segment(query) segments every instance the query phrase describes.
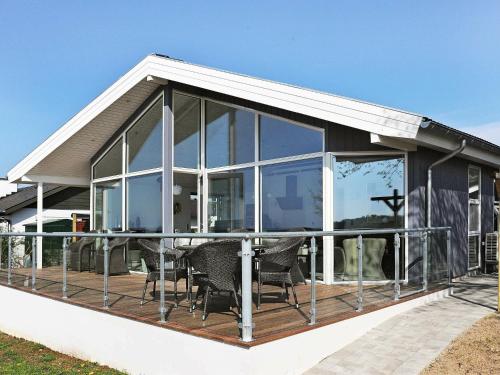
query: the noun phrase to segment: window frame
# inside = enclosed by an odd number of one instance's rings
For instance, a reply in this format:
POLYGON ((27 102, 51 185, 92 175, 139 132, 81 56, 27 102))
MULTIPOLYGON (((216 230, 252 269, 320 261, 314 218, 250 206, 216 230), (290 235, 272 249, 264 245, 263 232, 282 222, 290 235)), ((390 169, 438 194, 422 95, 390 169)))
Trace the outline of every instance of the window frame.
POLYGON ((482 217, 481 219, 482 211, 481 203, 482 201, 482 171, 481 167, 473 164, 469 164, 467 170, 468 174, 467 185, 468 202, 467 207, 467 229, 468 233, 467 254, 467 270, 470 271, 480 269, 481 265, 481 250, 482 228, 482 217), (478 186, 478 199, 471 199, 469 190, 470 184, 470 171, 473 169, 479 171, 478 186), (478 245, 477 253, 478 252, 477 258, 478 262, 477 266, 470 266, 469 242, 471 237, 475 237, 478 245), (474 231, 470 231, 470 216, 471 212, 470 207, 471 203, 478 206, 478 230, 474 231))
MULTIPOLYGON (((127 199, 128 195, 127 186, 127 178, 158 173, 162 175, 164 170, 163 159, 160 167, 138 171, 128 172, 127 160, 128 152, 127 133, 144 115, 148 111, 159 101, 164 101, 164 92, 162 91, 150 99, 146 106, 141 110, 128 125, 120 129, 120 133, 116 137, 105 150, 103 150, 92 164, 90 169, 91 177, 91 228, 95 230, 95 196, 96 184, 116 180, 120 180, 122 187, 122 231, 128 230, 128 214, 127 199), (115 146, 119 141, 122 145, 122 158, 121 173, 117 175, 100 178, 94 178, 94 167, 108 152, 111 148, 115 146)), ((162 140, 165 130, 163 124, 165 115, 164 110, 164 106, 162 106, 162 140)), ((162 143, 162 154, 163 152, 163 141, 162 143)))

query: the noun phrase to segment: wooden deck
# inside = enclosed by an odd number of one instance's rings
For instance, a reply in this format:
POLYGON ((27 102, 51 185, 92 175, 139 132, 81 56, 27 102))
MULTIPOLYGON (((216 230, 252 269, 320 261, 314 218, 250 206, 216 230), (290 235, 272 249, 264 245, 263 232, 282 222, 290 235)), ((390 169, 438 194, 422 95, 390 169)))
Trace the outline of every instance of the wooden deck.
MULTIPOLYGON (((280 288, 264 286, 261 309, 257 311, 254 305, 253 320, 255 324, 254 334, 255 340, 250 343, 244 343, 239 340, 238 318, 236 314, 236 308, 230 309, 228 295, 215 293, 208 307, 208 318, 202 322, 200 307, 190 314, 188 307, 184 279, 178 284, 180 305, 174 308, 173 283, 166 282, 167 321, 164 325, 159 322, 159 291, 154 302, 151 283, 147 296, 147 302, 141 307, 140 302, 145 276, 140 274, 109 277, 110 306, 108 310, 103 309, 103 277, 94 273, 68 271, 68 299, 62 300, 62 267, 52 267, 37 271, 36 293, 40 295, 88 308, 199 336, 246 347, 260 344, 357 316, 361 313, 355 311, 357 295, 355 286, 345 285, 330 286, 317 284, 317 324, 313 326, 308 325, 310 305, 310 285, 299 284, 296 288, 300 306, 299 310, 286 301, 280 288)), ((393 301, 393 285, 364 287, 364 308, 362 314, 383 308, 399 302, 393 301)), ((12 287, 31 292, 31 269, 14 269, 12 287)), ((0 273, 0 284, 6 285, 8 279, 4 269, 0 273)), ((424 293, 420 293, 406 298, 413 298, 424 293)))

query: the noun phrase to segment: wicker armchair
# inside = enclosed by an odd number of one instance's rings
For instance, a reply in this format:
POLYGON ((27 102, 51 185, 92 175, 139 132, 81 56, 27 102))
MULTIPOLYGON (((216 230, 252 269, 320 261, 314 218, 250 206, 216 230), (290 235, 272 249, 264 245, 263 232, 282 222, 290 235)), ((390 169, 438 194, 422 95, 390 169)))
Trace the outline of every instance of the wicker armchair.
MULTIPOLYGON (((235 275, 238 269, 239 263, 238 253, 241 249, 241 245, 239 241, 229 241, 214 241, 205 243, 200 245, 187 256, 190 265, 195 272, 191 272, 192 280, 198 285, 198 289, 195 304, 200 292, 204 292, 204 306, 202 320, 206 320, 207 316, 207 311, 208 299, 212 291, 225 292, 229 292, 229 298, 234 297, 239 317, 240 315, 240 307, 238 299, 235 275)), ((190 282, 191 288, 194 282, 190 282)))
POLYGON ((288 301, 289 297, 288 288, 289 284, 292 288, 296 308, 299 307, 293 281, 292 274, 293 268, 297 261, 297 252, 306 240, 303 236, 298 238, 290 238, 281 240, 275 243, 275 245, 266 250, 258 259, 257 280, 258 289, 257 298, 257 309, 260 309, 261 299, 261 286, 265 283, 281 285, 286 292, 286 300, 288 301))
MULTIPOLYGON (((126 246, 130 239, 122 237, 120 238, 116 238, 109 241, 109 275, 120 275, 129 273, 124 254, 126 250, 126 246)), ((95 270, 97 274, 104 274, 104 250, 102 244, 96 252, 95 259, 95 270)))
MULTIPOLYGON (((141 301, 141 305, 143 305, 145 301, 145 296, 149 282, 153 282, 153 301, 155 300, 156 288, 156 283, 161 279, 160 266, 160 242, 146 239, 138 239, 137 242, 142 248, 142 256, 145 262, 148 273, 146 278, 141 301)), ((182 278, 186 279, 186 290, 187 288, 187 272, 182 260, 185 252, 175 249, 165 248, 165 262, 172 262, 173 266, 171 269, 165 269, 164 274, 165 280, 172 281, 174 284, 174 290, 175 306, 178 307, 178 293, 177 282, 182 278)))
POLYGON ((70 265, 72 270, 77 272, 88 271, 90 270, 90 260, 92 247, 96 246, 95 245, 95 238, 83 237, 77 241, 72 243, 69 245, 70 257, 70 265))

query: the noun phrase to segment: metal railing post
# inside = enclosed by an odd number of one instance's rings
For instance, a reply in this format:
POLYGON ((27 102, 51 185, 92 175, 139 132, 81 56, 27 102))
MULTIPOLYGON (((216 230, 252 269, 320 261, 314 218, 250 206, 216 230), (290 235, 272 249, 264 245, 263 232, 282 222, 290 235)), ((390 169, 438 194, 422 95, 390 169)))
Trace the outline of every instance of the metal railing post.
POLYGON ((38 241, 41 241, 41 237, 32 237, 32 282, 31 280, 32 291, 36 291, 36 278, 37 258, 37 253, 38 241))
POLYGON ((165 324, 166 320, 166 316, 165 295, 165 239, 160 240, 160 299, 160 306, 159 310, 160 314, 160 322, 165 324))
POLYGON ((423 290, 427 292, 428 286, 428 235, 427 231, 423 231, 425 232, 422 232, 422 240, 423 262, 423 290))
POLYGON ((242 303, 241 341, 245 342, 249 342, 253 340, 252 303, 252 258, 251 239, 242 239, 242 246, 241 259, 242 265, 242 283, 241 287, 242 303))
POLYGON ((316 260, 317 248, 315 236, 311 238, 310 255, 310 263, 311 269, 310 274, 311 286, 310 284, 311 290, 311 299, 310 316, 310 320, 309 324, 312 325, 316 324, 316 260))
POLYGON ((1 237, 0 235, 0 271, 2 268, 3 259, 2 254, 3 256, 3 250, 2 252, 3 247, 4 237, 1 237))
POLYGON ((104 272, 103 279, 104 283, 103 308, 105 309, 109 309, 109 296, 108 292, 109 284, 108 286, 109 270, 109 240, 106 236, 103 241, 103 251, 104 261, 103 259, 104 267, 104 272))
POLYGON ((62 296, 63 300, 68 298, 67 293, 67 260, 68 244, 69 238, 67 237, 63 237, 63 250, 62 248, 63 254, 63 281, 62 292, 62 296))
POLYGON ((448 272, 448 282, 449 294, 451 295, 453 294, 453 290, 452 277, 453 277, 452 272, 453 266, 452 261, 453 261, 452 257, 451 240, 451 230, 448 229, 446 232, 447 248, 447 252, 448 272))
POLYGON ((12 243, 10 235, 7 240, 8 246, 8 266, 7 264, 8 270, 8 275, 7 277, 8 285, 11 285, 12 283, 12 243))
POLYGON ((362 275, 363 269, 363 242, 362 235, 359 235, 357 238, 358 265, 358 286, 357 307, 357 311, 360 312, 363 310, 363 273, 362 275))
POLYGON ((400 296, 400 246, 401 244, 399 232, 394 235, 394 251, 395 257, 394 282, 395 282, 394 289, 394 300, 399 300, 400 296))

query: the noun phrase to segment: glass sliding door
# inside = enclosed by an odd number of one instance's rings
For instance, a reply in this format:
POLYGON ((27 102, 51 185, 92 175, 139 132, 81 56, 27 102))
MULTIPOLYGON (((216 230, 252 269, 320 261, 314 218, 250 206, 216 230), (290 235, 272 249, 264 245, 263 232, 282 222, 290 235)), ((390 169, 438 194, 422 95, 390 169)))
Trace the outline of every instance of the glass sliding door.
MULTIPOLYGON (((262 231, 315 230, 323 230, 323 158, 313 158, 283 163, 261 166, 261 219, 262 231)), ((308 251, 309 241, 304 248, 299 249, 297 256, 298 265, 306 278, 310 278, 310 257, 308 251)), ((323 238, 318 236, 317 241, 316 272, 317 279, 324 280, 323 263, 323 238)))
POLYGON ((199 178, 197 174, 183 173, 176 173, 174 175, 173 198, 173 209, 174 231, 186 233, 193 232, 198 232, 199 227, 198 214, 199 201, 198 190, 198 180, 199 178))
POLYGON ((221 172, 217 172, 208 174, 208 228, 210 232, 229 232, 238 229, 245 229, 250 231, 254 231, 255 216, 254 168, 245 168, 221 172))
POLYGON ((266 231, 281 231, 296 228, 303 228, 309 230, 322 230, 323 226, 322 209, 323 196, 322 185, 322 168, 323 162, 321 158, 310 159, 270 165, 261 167, 262 191, 261 195, 262 229, 266 231))
POLYGON ((128 230, 141 233, 160 233, 162 230, 162 181, 161 174, 154 174, 144 175, 127 178, 127 206, 128 230))
MULTIPOLYGON (((335 157, 333 184, 334 230, 396 228, 405 228, 405 160, 403 156, 395 155, 354 155, 335 157)), ((394 275, 394 256, 393 235, 375 235, 364 238, 364 245, 369 256, 365 257, 363 263, 364 280, 391 280, 394 275)), ((357 280, 357 258, 356 239, 352 237, 337 236, 334 241, 334 280, 341 281, 348 281, 357 280)), ((404 241, 402 241, 400 251, 400 276, 404 278, 404 241)))

